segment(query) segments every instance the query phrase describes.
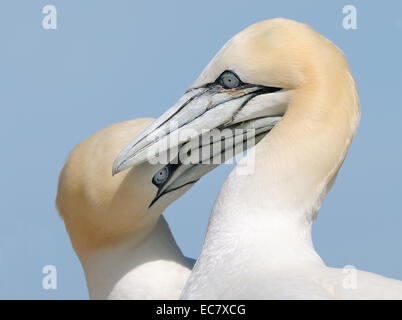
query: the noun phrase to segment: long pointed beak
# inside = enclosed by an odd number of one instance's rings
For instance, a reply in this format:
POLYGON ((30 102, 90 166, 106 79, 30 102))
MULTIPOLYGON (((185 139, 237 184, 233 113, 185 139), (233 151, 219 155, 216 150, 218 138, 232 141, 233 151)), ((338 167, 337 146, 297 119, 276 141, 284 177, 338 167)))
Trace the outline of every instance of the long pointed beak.
MULTIPOLYGON (((247 127, 247 122, 262 118, 270 117, 275 119, 283 115, 284 111, 263 104, 254 104, 250 107, 246 107, 251 100, 260 95, 267 95, 282 90, 278 88, 247 84, 235 89, 225 89, 220 85, 213 83, 203 87, 191 89, 173 106, 154 122, 121 151, 115 160, 112 171, 113 175, 119 172, 143 162, 147 161, 154 164, 162 159, 161 155, 170 152, 174 154, 169 158, 174 160, 180 147, 197 137, 216 129, 223 129, 235 126, 247 127)), ((165 157, 166 164, 171 161, 165 157)), ((270 124, 272 129, 272 121, 268 121, 270 124)))
POLYGON ((194 184, 203 176, 221 164, 229 160, 238 154, 246 150, 260 141, 275 125, 282 117, 272 117, 248 121, 247 125, 241 124, 235 125, 226 131, 226 135, 223 138, 220 132, 212 131, 205 134, 201 137, 201 144, 198 139, 192 140, 181 147, 175 159, 163 167, 163 170, 168 173, 168 177, 163 183, 159 184, 153 181, 158 190, 156 195, 149 207, 150 207, 164 195, 188 185, 194 184), (187 161, 184 163, 179 159, 190 160, 187 156, 189 150, 197 154, 196 161, 187 161), (206 148, 211 152, 201 152, 206 148), (250 135, 251 130, 253 134, 250 135))

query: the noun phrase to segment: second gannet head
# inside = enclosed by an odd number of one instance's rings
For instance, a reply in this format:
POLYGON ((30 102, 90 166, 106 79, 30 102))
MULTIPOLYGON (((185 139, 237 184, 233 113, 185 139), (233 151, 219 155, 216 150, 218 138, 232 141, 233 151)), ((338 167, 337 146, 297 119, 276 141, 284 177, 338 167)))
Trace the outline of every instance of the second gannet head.
POLYGON ((154 120, 149 118, 140 118, 112 125, 99 131, 76 146, 70 154, 60 175, 56 203, 59 211, 63 219, 75 250, 78 254, 92 252, 105 247, 114 246, 129 239, 136 238, 138 243, 153 229, 159 217, 167 206, 178 198, 191 187, 194 182, 194 170, 201 173, 208 167, 193 168, 193 171, 186 167, 179 164, 168 167, 158 164, 143 163, 119 175, 112 176, 111 169, 114 159, 122 148, 135 136, 145 129, 154 120))
POLYGON ((286 134, 296 136, 302 133, 296 127, 303 127, 306 132, 310 128, 331 127, 339 131, 340 140, 347 146, 350 142, 359 121, 359 107, 355 84, 343 54, 333 43, 313 30, 307 25, 287 19, 277 18, 252 25, 236 35, 224 45, 181 99, 120 152, 114 163, 113 172, 116 173, 147 160, 150 155, 150 150, 168 150, 180 146, 206 131, 236 127, 247 128, 253 122, 258 124, 251 127, 268 132, 281 118, 280 125, 289 124, 286 134), (183 134, 188 128, 194 131, 193 135, 183 134), (295 128, 292 133, 291 125, 295 128))
POLYGON ((195 130, 194 136, 210 130, 237 127, 253 127, 259 130, 271 131, 263 140, 270 144, 265 154, 272 154, 270 167, 265 163, 260 165, 276 184, 270 189, 281 195, 273 197, 281 201, 280 207, 293 206, 315 206, 332 184, 341 165, 359 122, 360 110, 356 87, 343 53, 334 44, 305 24, 290 20, 279 18, 257 23, 240 32, 227 42, 206 67, 195 82, 180 100, 120 152, 114 163, 112 172, 116 173, 147 160, 153 149, 163 150, 181 146, 195 137, 180 133, 190 129, 195 130), (280 172, 283 176, 274 178, 276 172, 280 172), (294 181, 293 185, 289 186, 290 181, 294 181))
POLYGON ((141 118, 108 126, 78 144, 70 154, 60 175, 56 203, 60 214, 64 221, 73 246, 83 266, 91 299, 177 299, 191 269, 191 263, 182 254, 174 239, 166 222, 161 215, 164 209, 171 203, 177 199, 192 186, 199 176, 213 168, 209 166, 187 165, 180 163, 166 165, 143 163, 113 177, 110 170, 117 154, 129 141, 151 123, 152 119, 141 118))

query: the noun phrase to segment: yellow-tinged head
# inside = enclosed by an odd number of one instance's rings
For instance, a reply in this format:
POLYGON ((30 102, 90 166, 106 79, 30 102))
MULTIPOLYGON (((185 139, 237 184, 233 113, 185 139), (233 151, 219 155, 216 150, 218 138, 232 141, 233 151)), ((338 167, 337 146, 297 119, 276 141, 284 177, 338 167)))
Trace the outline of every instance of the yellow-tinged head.
POLYGON ((146 200, 151 196, 150 184, 142 183, 142 187, 135 188, 136 192, 131 191, 137 182, 139 187, 144 177, 139 170, 131 170, 120 176, 112 177, 110 170, 111 165, 120 148, 149 124, 153 119, 137 119, 112 125, 96 133, 76 146, 70 154, 60 175, 59 180, 56 204, 61 216, 64 220, 74 247, 78 251, 90 249, 109 244, 131 233, 143 216, 146 205, 146 200))
POLYGON ((148 234, 165 208, 190 188, 191 184, 176 189, 178 181, 185 185, 186 176, 181 175, 181 179, 167 179, 168 187, 172 185, 174 190, 167 188, 163 193, 163 197, 159 197, 155 200, 159 190, 157 184, 153 183, 155 176, 159 179, 162 165, 144 163, 119 175, 112 176, 111 170, 114 159, 122 148, 154 120, 149 118, 141 118, 112 125, 96 133, 76 146, 70 154, 60 175, 56 203, 61 216, 64 220, 75 250, 79 253, 115 244, 127 238, 135 236, 139 241, 148 234))
POLYGON ((170 141, 170 149, 189 141, 185 134, 174 144, 171 139, 174 135, 179 136, 187 130, 196 130, 200 133, 210 130, 238 127, 251 128, 259 120, 256 129, 263 130, 265 125, 260 123, 265 120, 266 132, 272 128, 272 119, 282 119, 264 140, 280 127, 285 127, 282 136, 306 137, 323 129, 323 135, 332 130, 339 136, 339 143, 348 146, 357 126, 359 118, 359 105, 355 84, 343 53, 331 42, 305 24, 282 18, 278 18, 257 23, 245 29, 228 41, 205 68, 195 82, 180 100, 166 112, 151 126, 124 148, 115 161, 113 169, 115 173, 148 160, 150 149, 164 150, 163 145, 170 141), (154 136, 160 136, 159 140, 147 139, 154 136), (174 121, 177 126, 170 126, 174 121))

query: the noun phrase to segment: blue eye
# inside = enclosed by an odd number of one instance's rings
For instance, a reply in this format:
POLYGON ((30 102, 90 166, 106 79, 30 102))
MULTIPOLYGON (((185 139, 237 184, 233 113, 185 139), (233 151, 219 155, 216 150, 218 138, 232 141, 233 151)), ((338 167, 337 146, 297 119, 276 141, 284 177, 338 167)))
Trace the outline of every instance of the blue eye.
POLYGON ((168 167, 164 167, 156 172, 153 177, 153 182, 157 185, 164 184, 162 183, 166 182, 169 176, 169 171, 168 167))
POLYGON ((219 78, 219 82, 224 88, 228 89, 232 89, 240 86, 241 82, 239 78, 234 73, 229 71, 225 71, 219 78))

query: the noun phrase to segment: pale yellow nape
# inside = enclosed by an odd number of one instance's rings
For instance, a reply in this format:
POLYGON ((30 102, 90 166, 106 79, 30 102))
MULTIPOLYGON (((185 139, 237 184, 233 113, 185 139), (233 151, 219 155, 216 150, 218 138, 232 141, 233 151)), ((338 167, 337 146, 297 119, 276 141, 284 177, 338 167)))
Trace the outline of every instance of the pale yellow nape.
MULTIPOLYGON (((207 66, 193 85, 195 87, 213 81, 225 70, 233 70, 246 83, 282 88, 287 91, 288 96, 287 109, 282 119, 259 144, 256 165, 261 167, 261 177, 273 177, 274 172, 269 172, 268 168, 287 175, 286 179, 282 176, 281 181, 293 180, 299 189, 292 189, 292 195, 286 200, 287 206, 301 207, 303 202, 310 201, 319 194, 320 201, 325 192, 330 188, 345 157, 360 120, 360 107, 356 85, 343 52, 329 40, 315 31, 306 24, 282 18, 276 18, 256 23, 248 27, 230 39, 207 66), (301 174, 309 171, 308 182, 311 188, 306 188, 307 181, 301 174)), ((262 94, 250 101, 245 108, 251 108, 265 102, 262 94)))
POLYGON ((139 166, 112 176, 112 169, 113 161, 120 151, 124 147, 154 120, 150 118, 139 118, 109 126, 86 139, 76 146, 70 154, 60 176, 56 204, 62 218, 63 218, 74 248, 78 254, 113 245, 134 234, 140 239, 151 230, 162 212, 158 209, 148 212, 148 206, 155 194, 156 188, 151 184, 152 173, 149 166, 139 166))
MULTIPOLYGON (((254 62, 261 66, 260 72, 254 72, 253 77, 272 85, 289 89, 290 98, 287 110, 283 118, 270 133, 260 147, 261 154, 272 154, 270 161, 275 169, 283 173, 282 179, 294 181, 291 190, 292 197, 282 209, 302 207, 307 203, 315 203, 310 219, 314 218, 325 194, 331 187, 346 155, 360 120, 360 105, 356 85, 343 52, 329 40, 315 31, 309 25, 286 19, 279 18, 259 23, 250 27, 244 34, 248 39, 247 54, 253 57, 254 62), (264 79, 263 74, 271 80, 264 79), (252 37, 246 36, 253 33, 252 37)), ((267 177, 274 175, 263 162, 268 159, 260 156, 261 169, 267 177)))

